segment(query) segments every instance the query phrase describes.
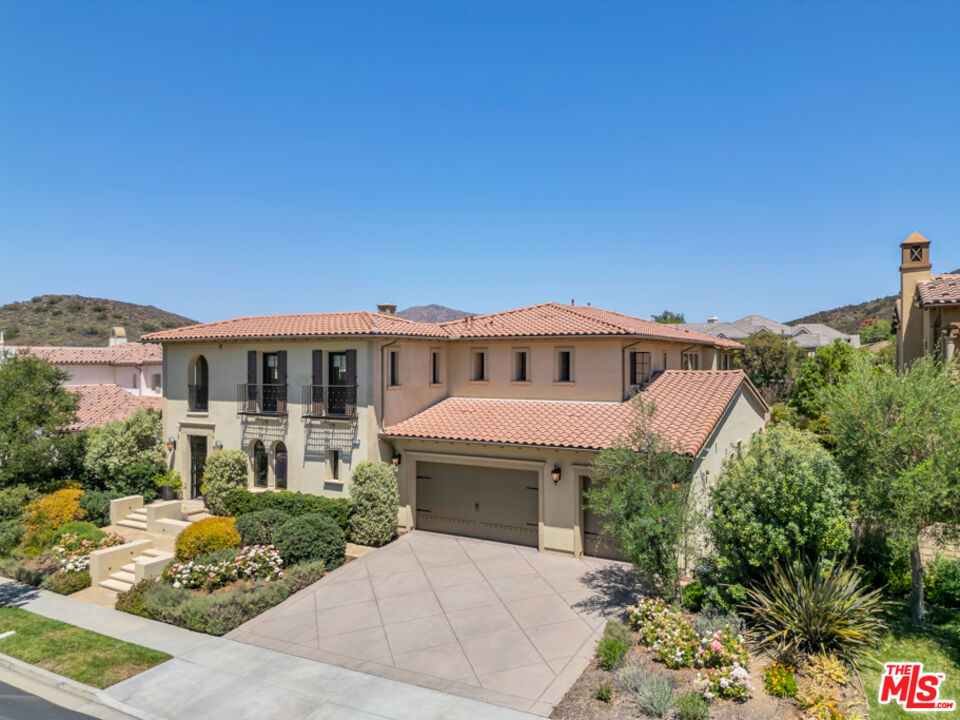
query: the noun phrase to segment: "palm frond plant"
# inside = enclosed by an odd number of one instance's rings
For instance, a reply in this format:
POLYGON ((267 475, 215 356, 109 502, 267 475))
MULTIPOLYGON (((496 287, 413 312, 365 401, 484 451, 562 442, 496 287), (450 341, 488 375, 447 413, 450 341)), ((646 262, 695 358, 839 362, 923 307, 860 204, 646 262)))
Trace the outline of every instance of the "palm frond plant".
POLYGON ((751 621, 751 634, 759 646, 773 652, 776 656, 832 654, 857 669, 877 644, 885 627, 882 617, 888 603, 882 599, 881 590, 872 590, 865 585, 858 568, 840 561, 808 560, 785 566, 779 563, 756 585, 748 589, 743 610, 751 621))

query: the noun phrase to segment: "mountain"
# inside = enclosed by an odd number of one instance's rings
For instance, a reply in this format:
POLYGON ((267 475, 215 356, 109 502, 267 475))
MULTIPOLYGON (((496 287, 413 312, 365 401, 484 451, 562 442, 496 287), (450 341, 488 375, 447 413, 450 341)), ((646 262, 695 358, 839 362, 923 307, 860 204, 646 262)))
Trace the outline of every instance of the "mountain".
POLYGON ((476 314, 449 308, 441 305, 433 304, 422 306, 413 306, 397 312, 397 315, 405 319, 423 322, 437 323, 464 318, 476 314))
POLYGON ((12 345, 106 346, 113 326, 125 327, 128 341, 138 341, 141 335, 149 332, 195 324, 194 320, 152 307, 99 298, 92 298, 75 295, 42 295, 27 301, 10 303, 0 308, 0 327, 6 343, 12 345))

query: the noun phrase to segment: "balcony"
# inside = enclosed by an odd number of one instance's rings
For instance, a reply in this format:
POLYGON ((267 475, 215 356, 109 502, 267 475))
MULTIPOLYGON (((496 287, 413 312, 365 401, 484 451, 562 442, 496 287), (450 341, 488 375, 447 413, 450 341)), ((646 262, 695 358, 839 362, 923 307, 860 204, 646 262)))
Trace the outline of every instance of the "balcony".
POLYGON ((238 414, 282 416, 287 414, 287 384, 238 384, 237 389, 237 396, 238 414))
POLYGON ((208 411, 208 397, 209 389, 207 385, 188 385, 188 410, 198 412, 204 412, 208 411))
POLYGON ((302 387, 302 413, 304 417, 336 419, 351 419, 357 417, 357 385, 307 385, 302 387))

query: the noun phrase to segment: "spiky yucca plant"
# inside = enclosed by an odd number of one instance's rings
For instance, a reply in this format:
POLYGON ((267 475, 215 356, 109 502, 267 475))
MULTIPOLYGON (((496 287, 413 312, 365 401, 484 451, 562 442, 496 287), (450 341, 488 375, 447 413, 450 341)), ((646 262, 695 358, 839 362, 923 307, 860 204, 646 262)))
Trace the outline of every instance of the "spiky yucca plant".
POLYGON ((773 571, 764 577, 759 584, 747 590, 748 599, 743 608, 752 623, 752 633, 759 646, 772 650, 779 656, 795 654, 809 655, 830 653, 857 668, 878 642, 885 625, 882 616, 887 604, 879 591, 865 588, 858 568, 839 561, 828 563, 807 560, 794 566, 775 563, 773 571))

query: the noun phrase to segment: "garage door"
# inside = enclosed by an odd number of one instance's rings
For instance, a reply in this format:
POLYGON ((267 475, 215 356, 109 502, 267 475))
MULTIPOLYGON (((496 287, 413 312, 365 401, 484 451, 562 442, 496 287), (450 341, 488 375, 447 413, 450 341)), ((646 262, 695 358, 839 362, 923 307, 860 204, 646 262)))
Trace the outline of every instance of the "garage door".
POLYGON ((426 462, 417 462, 417 528, 534 546, 538 545, 538 472, 531 471, 426 462))
MULTIPOLYGON (((584 498, 581 505, 583 509, 582 519, 584 555, 622 560, 623 556, 611 545, 609 539, 602 535, 603 526, 600 516, 588 509, 584 498)), ((581 480, 584 494, 591 487, 591 478, 584 476, 581 480)))

